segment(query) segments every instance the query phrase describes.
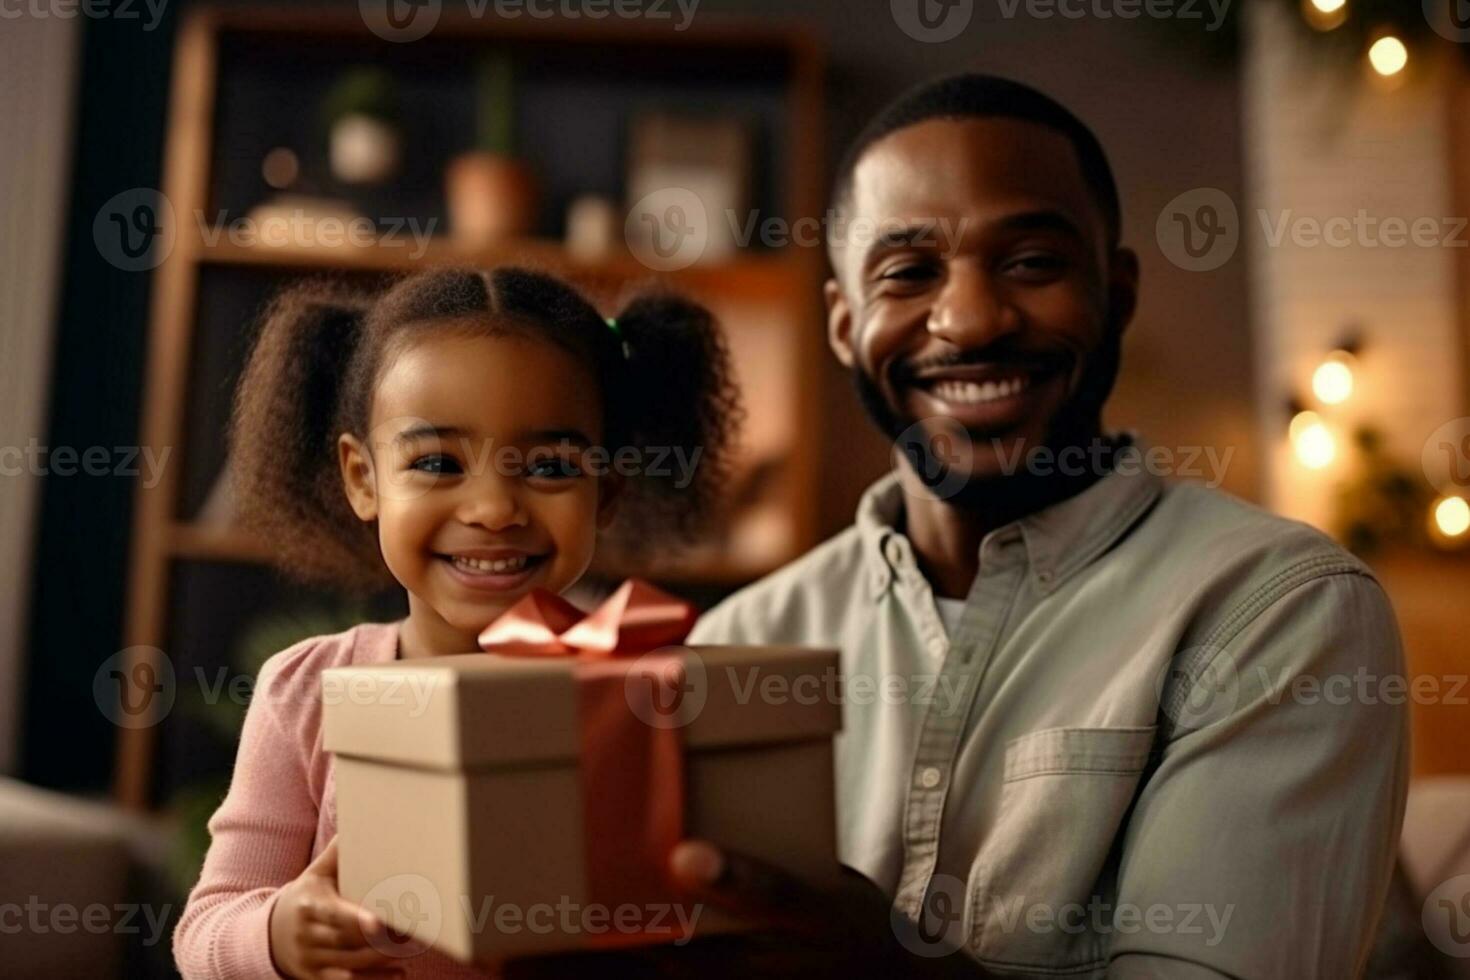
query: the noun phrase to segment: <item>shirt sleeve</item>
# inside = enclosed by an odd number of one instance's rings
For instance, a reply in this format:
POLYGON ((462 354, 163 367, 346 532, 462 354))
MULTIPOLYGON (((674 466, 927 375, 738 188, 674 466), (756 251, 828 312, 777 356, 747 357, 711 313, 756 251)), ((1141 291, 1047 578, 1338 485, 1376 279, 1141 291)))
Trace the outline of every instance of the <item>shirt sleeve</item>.
POLYGON ((1402 820, 1408 773, 1407 697, 1400 641, 1389 603, 1377 582, 1362 574, 1333 572, 1253 596, 1210 639, 1176 657, 1175 682, 1165 686, 1163 713, 1172 730, 1125 830, 1119 866, 1118 909, 1133 913, 1131 930, 1116 921, 1109 978, 1354 977, 1361 973, 1387 892, 1402 820), (1160 927, 1149 929, 1149 910, 1162 905, 1154 920, 1160 927))
POLYGON ((750 642, 747 637, 747 631, 741 628, 733 600, 726 600, 703 614, 697 620, 688 637, 688 643, 696 645, 736 645, 750 642))
POLYGON ((313 715, 306 702, 300 659, 277 655, 262 668, 245 720, 229 792, 209 824, 211 843, 200 877, 189 898, 172 941, 176 963, 185 980, 226 980, 277 977, 269 946, 269 917, 279 888, 296 878, 309 863, 317 829, 318 809, 308 784, 307 754, 314 740, 313 715))

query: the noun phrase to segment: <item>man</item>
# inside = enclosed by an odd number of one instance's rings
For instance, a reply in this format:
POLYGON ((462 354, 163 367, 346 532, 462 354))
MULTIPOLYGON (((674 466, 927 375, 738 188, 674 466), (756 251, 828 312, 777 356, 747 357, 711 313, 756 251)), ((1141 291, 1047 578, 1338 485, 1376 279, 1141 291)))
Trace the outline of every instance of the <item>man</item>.
MULTIPOLYGON (((1148 448, 1129 435, 1105 436, 1101 420, 1138 290, 1138 258, 1120 243, 1119 201, 1107 160, 1092 133, 1067 110, 1025 85, 971 74, 924 85, 885 110, 861 133, 836 177, 828 338, 874 421, 896 443, 897 469, 866 491, 854 525, 798 561, 735 595, 702 619, 690 641, 839 647, 847 688, 837 762, 840 859, 872 882, 915 929, 901 936, 915 973, 949 942, 994 974, 1131 977, 1347 978, 1360 973, 1388 885, 1407 781, 1405 710, 1341 681, 1402 674, 1398 636, 1386 598, 1366 568, 1319 533, 1200 486, 1164 481, 1148 448)), ((889 929, 882 915, 821 904, 782 876, 704 842, 686 842, 673 858, 676 875, 714 901, 773 913, 773 890, 804 920, 840 919, 850 935, 889 929)))

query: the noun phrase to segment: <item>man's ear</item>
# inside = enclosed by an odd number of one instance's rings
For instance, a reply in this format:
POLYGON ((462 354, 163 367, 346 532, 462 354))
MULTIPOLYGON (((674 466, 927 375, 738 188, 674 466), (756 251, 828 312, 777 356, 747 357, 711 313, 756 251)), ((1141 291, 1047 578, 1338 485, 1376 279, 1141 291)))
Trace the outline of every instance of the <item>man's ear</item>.
POLYGON ((1108 321, 1116 325, 1117 333, 1122 334, 1133 319, 1137 308, 1140 274, 1140 264, 1136 253, 1131 248, 1119 247, 1113 251, 1109 265, 1108 302, 1108 321))
POLYGON ((364 522, 375 520, 378 516, 378 504, 372 458, 368 450, 359 439, 349 433, 343 433, 338 439, 339 466, 348 502, 357 517, 364 522))
POLYGON ((598 480, 598 497, 596 521, 598 530, 605 530, 612 524, 620 504, 626 485, 626 478, 621 474, 609 471, 598 480))
POLYGON ((841 364, 850 370, 856 361, 856 356, 852 346, 852 311, 836 277, 827 280, 824 286, 824 295, 827 306, 827 329, 829 346, 841 364))

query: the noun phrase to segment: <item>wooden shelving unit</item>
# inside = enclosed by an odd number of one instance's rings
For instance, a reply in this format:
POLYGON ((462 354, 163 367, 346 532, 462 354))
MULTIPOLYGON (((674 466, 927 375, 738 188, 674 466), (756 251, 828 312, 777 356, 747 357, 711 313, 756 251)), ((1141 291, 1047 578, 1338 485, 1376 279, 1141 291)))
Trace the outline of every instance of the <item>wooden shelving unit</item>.
MULTIPOLYGON (((229 381, 196 361, 210 349, 200 339, 202 310, 217 291, 210 276, 261 276, 283 285, 299 275, 388 276, 427 266, 525 264, 566 274, 604 303, 632 284, 656 279, 706 301, 727 324, 757 441, 814 439, 821 397, 813 383, 822 355, 820 293, 823 259, 818 248, 744 250, 729 260, 657 276, 628 253, 587 261, 573 257, 550 235, 468 250, 448 237, 431 238, 421 255, 412 247, 244 245, 224 237, 208 240, 192 221, 180 220, 174 248, 154 274, 141 439, 143 445, 176 448, 157 485, 139 492, 135 506, 125 639, 137 666, 170 647, 180 579, 191 567, 250 567, 270 563, 271 545, 231 526, 205 522, 185 500, 201 477, 190 438, 198 439, 193 393, 229 381)), ((782 62, 780 130, 771 137, 782 146, 777 207, 791 221, 821 212, 822 61, 817 48, 803 32, 701 20, 681 33, 641 22, 556 23, 445 18, 421 45, 444 44, 455 58, 479 44, 514 47, 518 55, 546 46, 584 50, 604 64, 620 50, 717 57, 720 64, 782 62)), ((207 214, 215 202, 219 108, 232 83, 227 44, 308 44, 311 59, 378 52, 389 61, 406 47, 375 39, 353 10, 239 10, 203 8, 191 11, 180 27, 175 55, 163 191, 178 215, 207 214)), ((742 584, 796 556, 814 543, 817 504, 814 453, 791 451, 783 459, 763 506, 781 515, 779 546, 741 555, 705 548, 692 560, 658 569, 655 578, 722 588, 742 584)), ((121 730, 114 793, 123 804, 140 809, 153 803, 160 726, 121 730)), ((241 327, 254 311, 240 310, 241 327)))

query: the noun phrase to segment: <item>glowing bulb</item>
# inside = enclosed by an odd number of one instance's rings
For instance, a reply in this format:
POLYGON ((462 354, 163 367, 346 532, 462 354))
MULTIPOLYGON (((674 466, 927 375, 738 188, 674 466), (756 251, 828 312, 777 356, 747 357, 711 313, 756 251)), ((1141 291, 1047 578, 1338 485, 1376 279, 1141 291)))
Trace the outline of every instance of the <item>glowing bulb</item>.
POLYGON ((1447 538, 1455 538, 1465 534, 1470 528, 1470 504, 1462 497, 1443 497, 1433 507, 1434 522, 1439 532, 1447 538))
POLYGON ((1355 361, 1352 355, 1344 351, 1333 351, 1315 371, 1312 378, 1312 388, 1318 399, 1326 404, 1338 404, 1346 400, 1351 396, 1354 386, 1353 368, 1355 361))
POLYGON ((1321 419, 1317 413, 1310 411, 1302 411, 1294 415, 1289 426, 1289 438, 1294 443, 1298 440, 1304 430, 1311 426, 1321 424, 1321 419))
POLYGON ((1308 411, 1299 413, 1291 422, 1289 430, 1290 438, 1298 458, 1302 464, 1312 469, 1322 469, 1332 462, 1336 454, 1335 440, 1331 432, 1315 413, 1308 411))
POLYGON ((1346 21, 1346 0, 1302 0, 1302 15, 1309 25, 1320 31, 1331 31, 1346 21))
POLYGON ((1402 41, 1391 35, 1381 38, 1372 44, 1368 53, 1368 59, 1373 69, 1380 75, 1386 77, 1395 75, 1404 69, 1408 60, 1408 51, 1402 41))

